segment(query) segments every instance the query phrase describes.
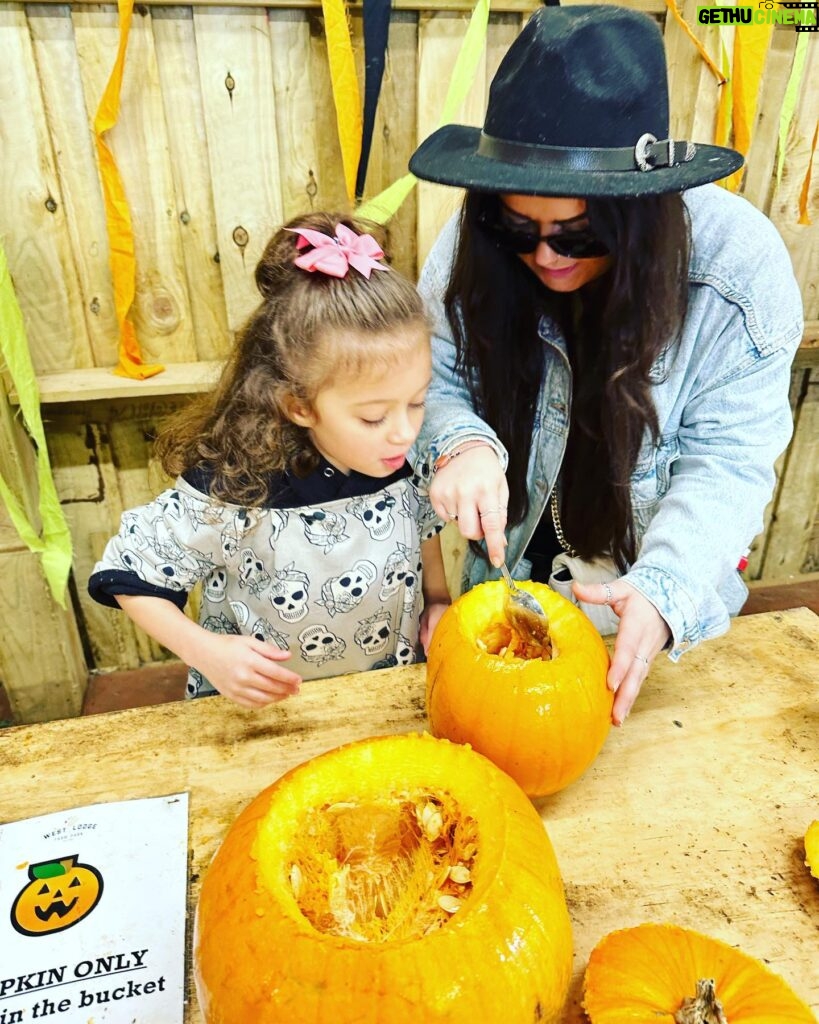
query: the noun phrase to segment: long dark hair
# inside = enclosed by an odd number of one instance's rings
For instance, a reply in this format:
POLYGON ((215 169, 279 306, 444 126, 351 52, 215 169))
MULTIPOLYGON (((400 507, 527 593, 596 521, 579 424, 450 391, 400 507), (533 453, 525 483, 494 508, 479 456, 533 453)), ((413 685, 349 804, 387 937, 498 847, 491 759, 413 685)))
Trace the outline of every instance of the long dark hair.
POLYGON ((651 394, 650 371, 661 351, 672 341, 686 314, 690 227, 680 194, 586 200, 590 226, 608 245, 614 261, 609 271, 576 292, 562 295, 546 289, 515 254, 499 249, 480 226, 481 216, 492 217, 499 198, 487 193, 468 192, 462 208, 459 243, 444 303, 456 344, 459 366, 467 381, 475 409, 494 430, 508 451, 509 525, 523 521, 529 509, 526 475, 545 358, 537 331, 541 316, 551 316, 566 337, 573 378, 570 432, 561 475, 561 521, 569 543, 584 559, 609 554, 623 570, 636 556, 629 482, 646 432, 656 441, 660 430, 651 394))

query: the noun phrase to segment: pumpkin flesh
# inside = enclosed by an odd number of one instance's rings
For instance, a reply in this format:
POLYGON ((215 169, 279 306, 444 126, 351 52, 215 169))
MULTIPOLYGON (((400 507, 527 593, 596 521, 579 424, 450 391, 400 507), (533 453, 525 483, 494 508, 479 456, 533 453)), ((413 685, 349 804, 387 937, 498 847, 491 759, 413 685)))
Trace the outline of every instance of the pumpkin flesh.
POLYGON ((233 824, 205 877, 197 911, 194 945, 197 991, 207 1024, 270 1024, 296 1021, 342 1024, 438 1022, 558 1022, 571 975, 571 933, 562 885, 550 843, 537 812, 513 781, 472 750, 426 736, 397 736, 351 744, 299 766, 257 797, 233 824))
POLYGON ((610 659, 604 643, 591 622, 578 608, 544 585, 528 582, 518 584, 536 597, 548 615, 551 653, 534 651, 534 657, 520 657, 528 652, 504 618, 505 583, 493 581, 472 588, 448 608, 435 630, 428 655, 426 696, 427 712, 433 734, 471 745, 513 777, 529 796, 536 797, 558 792, 577 779, 596 758, 609 732, 614 696, 605 683, 610 659))
POLYGON ((469 893, 478 847, 478 834, 475 820, 461 811, 448 794, 420 791, 366 804, 342 802, 311 810, 294 848, 289 878, 299 909, 318 931, 370 942, 419 938, 442 926, 462 906, 469 893))

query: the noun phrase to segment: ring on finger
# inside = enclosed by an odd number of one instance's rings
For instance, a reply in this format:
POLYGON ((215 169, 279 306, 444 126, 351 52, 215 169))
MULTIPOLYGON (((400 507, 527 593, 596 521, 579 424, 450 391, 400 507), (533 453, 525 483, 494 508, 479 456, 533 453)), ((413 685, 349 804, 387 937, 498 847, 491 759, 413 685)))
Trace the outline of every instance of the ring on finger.
POLYGON ((483 518, 484 516, 505 511, 506 511, 505 507, 498 507, 484 510, 479 512, 479 517, 483 518))
POLYGON ((637 660, 643 663, 647 668, 649 664, 649 659, 644 656, 638 653, 634 654, 634 660, 637 660))
POLYGON ((613 594, 611 586, 608 582, 605 582, 601 585, 604 587, 605 595, 605 605, 611 605, 613 598, 613 594))

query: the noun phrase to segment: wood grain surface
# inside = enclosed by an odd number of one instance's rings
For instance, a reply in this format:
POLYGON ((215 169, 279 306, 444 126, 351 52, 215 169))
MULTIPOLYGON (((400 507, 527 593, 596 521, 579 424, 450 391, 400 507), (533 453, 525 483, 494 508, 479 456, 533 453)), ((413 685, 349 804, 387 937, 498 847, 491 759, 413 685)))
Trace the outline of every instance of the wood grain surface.
MULTIPOLYGON (((607 932, 646 921, 671 922, 703 931, 763 960, 817 1011, 819 1006, 819 886, 804 866, 803 832, 819 814, 819 617, 806 609, 737 618, 727 635, 700 646, 675 665, 663 659, 654 665, 633 713, 621 729, 613 730, 595 764, 567 791, 536 802, 561 865, 574 931, 575 969, 565 1024, 581 1024, 581 978, 591 949, 607 932)), ((9 729, 0 733, 0 821, 10 821, 83 804, 188 791, 190 795, 190 920, 202 875, 232 820, 254 795, 289 768, 341 743, 376 735, 424 729, 424 666, 414 666, 306 683, 300 697, 261 712, 247 712, 218 697, 9 729)), ((199 1024, 201 1017, 190 987, 185 1024, 199 1024)))

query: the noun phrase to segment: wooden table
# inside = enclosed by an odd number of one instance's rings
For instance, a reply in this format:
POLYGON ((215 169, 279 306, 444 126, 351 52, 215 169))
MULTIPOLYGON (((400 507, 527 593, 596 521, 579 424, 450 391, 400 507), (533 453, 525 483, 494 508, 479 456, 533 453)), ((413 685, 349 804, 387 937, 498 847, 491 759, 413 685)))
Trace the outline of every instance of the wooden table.
MULTIPOLYGON (((728 635, 700 646, 675 666, 664 659, 656 663, 626 726, 612 731, 600 756, 585 776, 563 793, 537 801, 561 866, 574 928, 575 971, 565 1024, 580 1024, 580 984, 590 949, 609 931, 647 921, 671 921, 715 936, 770 964, 815 1011, 819 1011, 819 884, 804 867, 803 834, 819 813, 819 617, 806 609, 736 618, 728 635)), ((288 768, 352 738, 424 729, 424 668, 415 666, 304 684, 300 697, 260 712, 247 712, 218 697, 4 730, 0 734, 0 820, 10 821, 82 804, 190 791, 191 908, 195 902, 199 880, 227 828, 249 799, 288 768)), ((190 991, 184 1020, 189 1024, 202 1021, 190 991)))

